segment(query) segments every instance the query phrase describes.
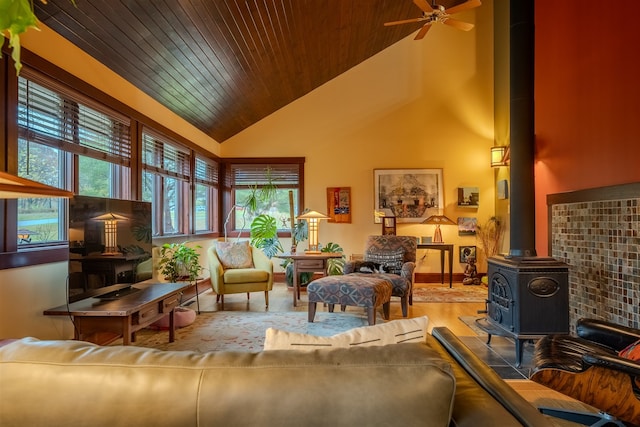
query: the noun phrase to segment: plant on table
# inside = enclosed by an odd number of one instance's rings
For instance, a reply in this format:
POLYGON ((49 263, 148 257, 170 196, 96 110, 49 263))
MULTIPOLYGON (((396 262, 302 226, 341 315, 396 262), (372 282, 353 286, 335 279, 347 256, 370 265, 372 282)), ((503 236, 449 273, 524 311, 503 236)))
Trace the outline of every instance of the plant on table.
POLYGON ((167 281, 176 282, 182 280, 187 280, 191 283, 196 281, 203 269, 200 264, 199 259, 200 255, 196 250, 201 246, 187 246, 186 243, 174 243, 170 244, 166 243, 162 247, 160 251, 160 260, 159 262, 160 272, 167 281))

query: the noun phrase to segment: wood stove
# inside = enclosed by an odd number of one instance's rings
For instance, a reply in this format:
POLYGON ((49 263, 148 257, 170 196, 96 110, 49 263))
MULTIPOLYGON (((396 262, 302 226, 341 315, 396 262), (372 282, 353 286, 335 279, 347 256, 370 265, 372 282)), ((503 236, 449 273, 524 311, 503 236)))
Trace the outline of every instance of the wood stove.
POLYGON ((546 334, 569 333, 568 266, 552 258, 540 257, 525 257, 519 258, 493 257, 488 260, 488 275, 489 283, 487 305, 487 316, 477 322, 489 335, 489 342, 492 335, 508 336, 514 339, 516 344, 516 366, 521 366, 523 341, 540 338, 546 334))

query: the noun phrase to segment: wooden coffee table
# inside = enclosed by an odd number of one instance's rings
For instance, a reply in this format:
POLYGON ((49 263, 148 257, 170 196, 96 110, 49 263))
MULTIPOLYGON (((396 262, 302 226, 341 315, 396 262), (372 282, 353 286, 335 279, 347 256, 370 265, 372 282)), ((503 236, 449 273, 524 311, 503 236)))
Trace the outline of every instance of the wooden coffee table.
POLYGON ((174 309, 179 305, 183 291, 191 285, 188 283, 158 283, 154 284, 137 284, 133 287, 139 291, 111 300, 101 299, 97 297, 80 300, 67 305, 63 305, 43 311, 44 315, 72 316, 75 328, 74 339, 92 342, 102 345, 106 345, 122 336, 123 344, 127 345, 135 341, 135 332, 148 326, 168 314, 170 317, 169 342, 173 342, 175 338, 174 309))

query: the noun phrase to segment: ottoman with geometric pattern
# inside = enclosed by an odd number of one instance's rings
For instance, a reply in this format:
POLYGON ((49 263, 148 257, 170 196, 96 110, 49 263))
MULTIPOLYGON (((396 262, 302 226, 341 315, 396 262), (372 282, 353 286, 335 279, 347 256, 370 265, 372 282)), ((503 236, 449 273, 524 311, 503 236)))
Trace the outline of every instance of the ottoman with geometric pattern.
POLYGON ((329 311, 333 313, 335 304, 340 304, 343 312, 346 306, 357 306, 366 308, 369 325, 374 325, 376 321, 375 311, 378 306, 382 305, 384 319, 388 321, 392 286, 389 281, 376 277, 368 277, 364 275, 336 275, 324 277, 314 280, 307 285, 307 293, 309 302, 308 309, 308 321, 313 322, 316 310, 316 303, 320 302, 328 304, 329 311))

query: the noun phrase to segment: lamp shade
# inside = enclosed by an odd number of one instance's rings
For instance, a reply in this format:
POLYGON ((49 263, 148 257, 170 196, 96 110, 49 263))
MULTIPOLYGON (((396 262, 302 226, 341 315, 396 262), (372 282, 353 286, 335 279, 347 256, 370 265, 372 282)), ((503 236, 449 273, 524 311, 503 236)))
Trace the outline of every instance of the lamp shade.
POLYGON ((67 198, 73 197, 73 193, 65 190, 43 184, 35 181, 20 177, 4 172, 0 172, 0 199, 36 198, 62 197, 67 198))
POLYGON ((319 221, 322 219, 330 219, 327 215, 320 213, 316 211, 308 211, 298 216, 297 219, 308 220, 309 249, 304 252, 311 253, 319 253, 318 235, 319 233, 319 221))
POLYGON ((456 223, 447 217, 443 215, 432 215, 426 219, 422 222, 423 224, 442 225, 456 225, 456 223))
POLYGON ((435 243, 443 243, 442 234, 440 229, 440 225, 455 225, 457 224, 444 215, 432 215, 426 219, 421 223, 426 224, 431 224, 436 226, 435 228, 433 240, 431 240, 435 243))

